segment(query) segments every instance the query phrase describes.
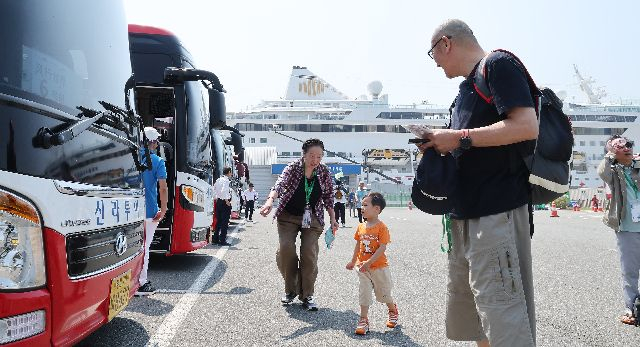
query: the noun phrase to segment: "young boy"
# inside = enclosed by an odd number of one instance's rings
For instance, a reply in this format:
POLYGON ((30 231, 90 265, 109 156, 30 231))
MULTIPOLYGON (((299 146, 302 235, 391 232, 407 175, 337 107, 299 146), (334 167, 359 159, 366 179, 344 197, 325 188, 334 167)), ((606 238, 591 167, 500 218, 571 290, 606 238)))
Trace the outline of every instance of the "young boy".
POLYGON ((393 329, 397 324, 398 318, 398 309, 391 295, 391 290, 393 286, 387 260, 385 253, 386 247, 390 240, 388 228, 378 217, 387 204, 381 193, 372 192, 362 199, 362 215, 367 221, 358 225, 354 238, 357 242, 354 251, 352 259, 345 267, 349 270, 357 268, 359 280, 359 299, 361 311, 360 318, 355 333, 363 336, 369 331, 368 310, 372 302, 372 290, 374 291, 377 301, 388 304, 389 314, 386 326, 393 329))

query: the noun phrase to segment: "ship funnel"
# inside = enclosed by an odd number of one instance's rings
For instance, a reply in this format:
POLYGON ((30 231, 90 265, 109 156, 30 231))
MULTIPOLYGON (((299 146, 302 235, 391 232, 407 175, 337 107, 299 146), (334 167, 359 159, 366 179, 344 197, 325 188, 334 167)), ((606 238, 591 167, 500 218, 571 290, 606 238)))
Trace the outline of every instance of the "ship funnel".
POLYGON ((324 80, 313 73, 305 67, 297 66, 293 66, 292 72, 289 81, 285 97, 286 100, 346 100, 348 97, 324 80))

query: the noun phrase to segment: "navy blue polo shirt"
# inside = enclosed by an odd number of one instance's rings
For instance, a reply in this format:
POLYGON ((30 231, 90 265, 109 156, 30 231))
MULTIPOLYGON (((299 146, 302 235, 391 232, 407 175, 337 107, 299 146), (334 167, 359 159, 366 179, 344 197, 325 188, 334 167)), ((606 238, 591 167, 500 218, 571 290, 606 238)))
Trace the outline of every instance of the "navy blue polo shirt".
MULTIPOLYGON (((473 147, 466 151, 454 151, 459 168, 459 181, 452 219, 472 219, 508 211, 528 203, 528 170, 514 145, 492 147, 473 147)), ((486 60, 487 74, 486 78, 488 86, 494 98, 493 104, 489 104, 479 96, 474 87, 473 80, 478 64, 460 86, 452 116, 452 129, 470 129, 470 135, 473 140, 473 129, 487 126, 507 118, 507 112, 516 107, 534 107, 533 101, 525 72, 514 58, 506 53, 494 52, 486 60)))

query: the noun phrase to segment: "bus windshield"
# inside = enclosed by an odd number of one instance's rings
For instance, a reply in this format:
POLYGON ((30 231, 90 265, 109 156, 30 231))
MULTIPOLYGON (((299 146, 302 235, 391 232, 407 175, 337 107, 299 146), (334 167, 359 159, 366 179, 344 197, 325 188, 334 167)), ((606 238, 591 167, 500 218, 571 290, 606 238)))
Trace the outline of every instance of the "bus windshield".
POLYGON ((124 11, 114 11, 110 0, 82 1, 43 1, 26 0, 6 2, 0 12, 0 111, 0 169, 40 177, 118 187, 140 186, 139 175, 128 147, 104 135, 108 133, 138 141, 137 127, 129 127, 129 134, 105 125, 100 127, 105 131, 86 131, 64 145, 42 148, 35 145, 33 139, 41 128, 58 129, 78 117, 78 106, 97 111, 106 111, 99 101, 104 101, 124 109, 124 86, 131 74, 127 29, 124 11))

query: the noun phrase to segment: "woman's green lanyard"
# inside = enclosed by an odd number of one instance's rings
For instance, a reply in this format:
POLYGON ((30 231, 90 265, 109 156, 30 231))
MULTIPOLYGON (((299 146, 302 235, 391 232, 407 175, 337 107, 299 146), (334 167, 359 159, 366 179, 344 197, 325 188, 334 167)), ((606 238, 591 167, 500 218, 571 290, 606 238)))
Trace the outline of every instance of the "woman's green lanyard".
POLYGON ((315 183, 316 172, 317 171, 313 170, 311 178, 307 180, 306 173, 306 165, 303 164, 303 176, 305 188, 305 208, 302 221, 302 228, 310 228, 311 224, 311 216, 310 199, 315 183))
POLYGON ((627 171, 628 170, 622 169, 623 173, 628 186, 634 191, 635 195, 634 199, 638 199, 638 188, 634 181, 632 179, 630 175, 627 171))

